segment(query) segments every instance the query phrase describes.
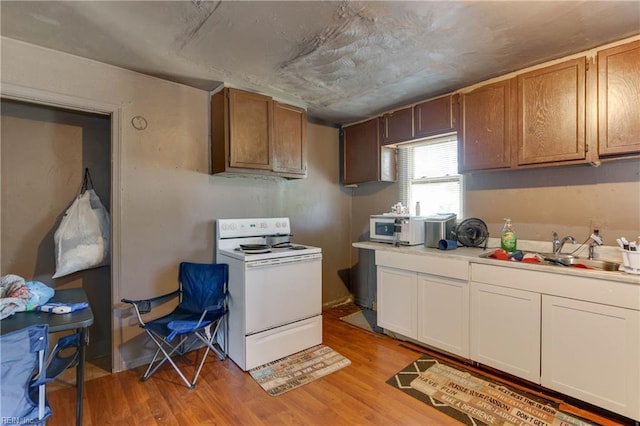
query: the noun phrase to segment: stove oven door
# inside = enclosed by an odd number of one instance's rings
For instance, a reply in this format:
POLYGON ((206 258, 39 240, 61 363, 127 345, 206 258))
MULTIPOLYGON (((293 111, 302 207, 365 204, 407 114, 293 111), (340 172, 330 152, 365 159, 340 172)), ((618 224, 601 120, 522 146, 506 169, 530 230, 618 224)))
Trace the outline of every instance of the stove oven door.
POLYGON ((245 292, 246 334, 249 335, 322 314, 322 285, 321 254, 310 255, 286 257, 246 263, 245 268, 245 292))

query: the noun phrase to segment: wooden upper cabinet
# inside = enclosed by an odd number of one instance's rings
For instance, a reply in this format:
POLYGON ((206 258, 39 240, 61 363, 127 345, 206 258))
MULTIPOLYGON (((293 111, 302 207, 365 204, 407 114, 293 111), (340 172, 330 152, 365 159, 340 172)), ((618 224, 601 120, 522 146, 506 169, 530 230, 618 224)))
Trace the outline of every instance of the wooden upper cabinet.
POLYGON ((343 134, 343 175, 342 184, 347 185, 380 181, 396 181, 396 160, 395 149, 381 147, 379 117, 367 121, 346 127, 342 130, 343 134))
POLYGON ((212 173, 233 173, 262 174, 294 178, 306 177, 307 165, 307 127, 306 112, 299 108, 273 101, 272 97, 230 88, 225 88, 211 96, 211 136, 212 173))
POLYGON ((640 40, 603 50, 598 53, 598 153, 602 156, 640 152, 640 40))
POLYGON ((410 141, 414 138, 413 129, 413 107, 408 107, 393 112, 384 114, 381 118, 380 122, 381 130, 381 141, 382 145, 392 144, 410 141))
POLYGON ((560 162, 575 160, 584 160, 586 156, 585 126, 586 126, 585 96, 586 90, 586 56, 528 72, 517 76, 518 88, 517 121, 518 119, 517 136, 518 146, 517 165, 523 165, 560 162))
POLYGON ((414 137, 418 138, 447 133, 455 131, 457 126, 458 114, 458 104, 452 95, 448 95, 443 97, 423 102, 414 106, 414 137))
POLYGON ((270 97, 258 94, 232 89, 223 89, 228 91, 229 101, 229 154, 230 167, 271 170, 272 128, 273 105, 270 97))
POLYGON ((273 171, 290 174, 305 175, 307 171, 307 137, 306 133, 307 123, 306 111, 300 108, 284 104, 274 101, 273 105, 274 113, 273 167, 273 171))
POLYGON ((508 168, 511 164, 511 143, 513 120, 513 91, 514 80, 510 79, 483 86, 472 91, 461 95, 460 104, 460 130, 458 134, 459 145, 459 172, 508 168))

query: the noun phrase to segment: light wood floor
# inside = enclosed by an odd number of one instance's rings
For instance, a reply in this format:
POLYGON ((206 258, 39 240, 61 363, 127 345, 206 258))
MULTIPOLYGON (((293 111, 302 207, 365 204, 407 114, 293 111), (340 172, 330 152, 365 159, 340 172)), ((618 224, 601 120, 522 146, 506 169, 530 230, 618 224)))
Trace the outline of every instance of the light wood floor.
MULTIPOLYGON (((460 425, 457 421, 385 383, 394 374, 419 357, 424 349, 377 334, 364 331, 338 319, 360 308, 350 304, 325 311, 323 316, 324 336, 323 342, 351 360, 351 365, 337 372, 277 397, 271 397, 245 372, 241 371, 230 359, 221 362, 212 357, 206 362, 195 389, 189 391, 169 365, 145 382, 140 382, 141 368, 91 379, 86 382, 84 402, 84 426, 120 425, 336 425, 460 425)), ((53 414, 47 426, 67 426, 75 423, 75 388, 63 388, 48 392, 53 414)), ((622 424, 574 407, 573 412, 589 417, 598 424, 609 425, 622 424)))

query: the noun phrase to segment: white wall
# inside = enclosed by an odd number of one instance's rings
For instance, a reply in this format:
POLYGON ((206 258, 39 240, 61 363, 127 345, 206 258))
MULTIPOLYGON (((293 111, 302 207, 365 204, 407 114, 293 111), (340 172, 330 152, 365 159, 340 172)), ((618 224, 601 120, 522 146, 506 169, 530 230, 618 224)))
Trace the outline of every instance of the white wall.
POLYGON ((114 109, 116 120, 114 153, 112 197, 112 218, 114 229, 113 265, 114 367, 116 371, 139 364, 140 359, 149 353, 141 348, 140 330, 135 327, 129 310, 118 302, 122 297, 145 298, 172 290, 176 285, 178 261, 212 262, 214 255, 214 222, 216 218, 239 217, 290 216, 295 241, 322 247, 326 254, 323 264, 323 304, 349 297, 349 291, 339 272, 349 268, 350 196, 339 187, 339 149, 337 129, 309 124, 308 130, 309 148, 309 171, 307 179, 292 181, 263 178, 209 176, 209 94, 204 91, 150 77, 115 67, 8 39, 1 38, 1 78, 4 94, 7 87, 14 91, 21 87, 50 98, 77 103, 102 104, 114 109), (133 128, 131 118, 142 115, 148 122, 147 130, 140 131, 133 128))

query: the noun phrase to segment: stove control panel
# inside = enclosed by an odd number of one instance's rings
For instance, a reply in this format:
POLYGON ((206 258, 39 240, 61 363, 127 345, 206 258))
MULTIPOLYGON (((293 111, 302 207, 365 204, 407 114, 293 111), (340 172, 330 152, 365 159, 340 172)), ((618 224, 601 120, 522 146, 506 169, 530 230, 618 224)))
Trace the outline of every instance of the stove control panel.
POLYGON ((290 223, 289 218, 260 218, 238 219, 217 219, 217 234, 219 239, 247 237, 275 235, 288 235, 291 233, 290 228, 290 223))

